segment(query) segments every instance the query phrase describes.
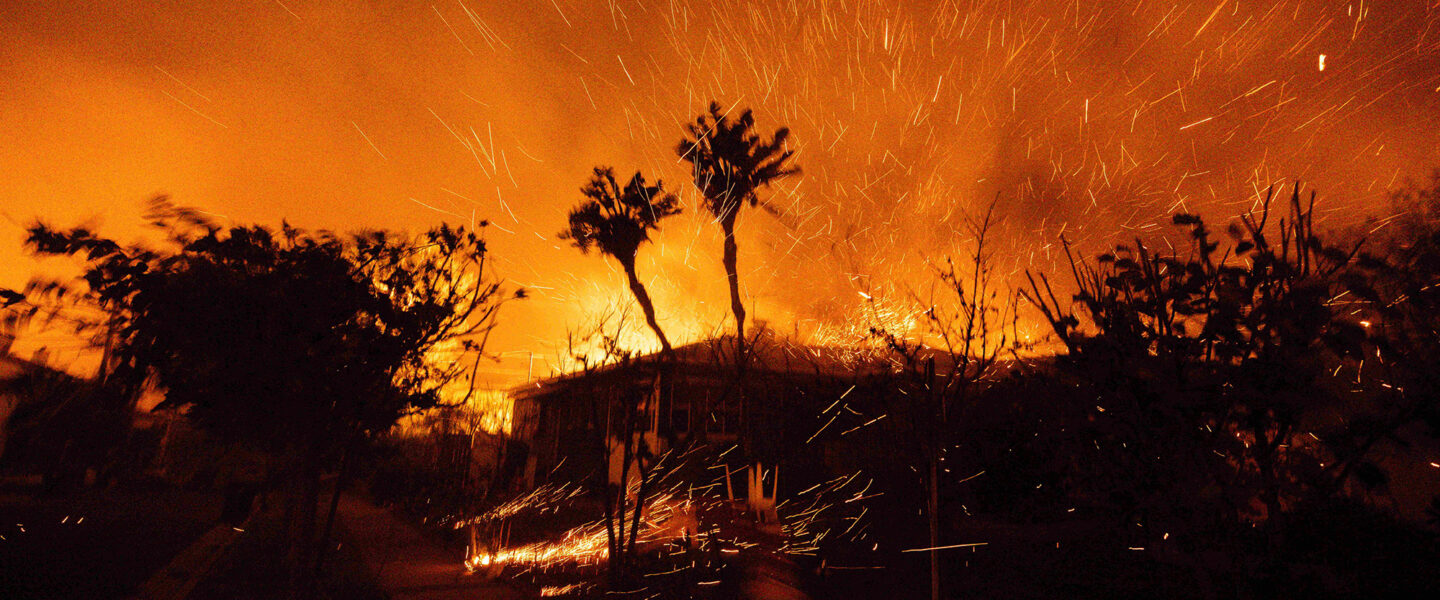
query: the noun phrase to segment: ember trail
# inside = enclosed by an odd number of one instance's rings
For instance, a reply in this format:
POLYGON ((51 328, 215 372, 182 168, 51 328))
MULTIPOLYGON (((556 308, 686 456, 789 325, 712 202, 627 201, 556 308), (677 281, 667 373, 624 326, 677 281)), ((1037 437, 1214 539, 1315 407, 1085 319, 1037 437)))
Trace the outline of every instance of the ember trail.
POLYGON ((1436 588, 1440 510, 1440 140, 1440 6, 1432 2, 1158 2, 802 0, 471 3, 423 5, 284 2, 242 7, 148 5, 101 15, 72 6, 0 8, 7 51, 0 60, 0 162, 10 174, 0 208, 0 361, 0 597, 508 598, 1411 597, 1436 588))

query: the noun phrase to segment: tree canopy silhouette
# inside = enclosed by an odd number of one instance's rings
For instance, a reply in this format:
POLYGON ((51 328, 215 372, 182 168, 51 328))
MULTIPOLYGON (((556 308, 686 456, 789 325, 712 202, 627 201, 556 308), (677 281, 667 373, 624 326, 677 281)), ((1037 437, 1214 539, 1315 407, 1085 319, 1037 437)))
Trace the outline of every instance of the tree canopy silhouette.
POLYGON ((188 417, 220 437, 256 443, 280 457, 292 502, 292 566, 301 587, 311 568, 319 478, 326 460, 359 437, 389 428, 401 414, 439 403, 441 389, 470 365, 455 354, 480 351, 504 299, 500 284, 486 270, 486 243, 476 232, 442 225, 414 239, 376 230, 343 237, 327 232, 311 233, 285 225, 279 232, 260 226, 217 227, 197 214, 161 199, 151 206, 155 224, 170 231, 169 248, 126 247, 82 227, 62 232, 38 223, 29 229, 28 245, 38 254, 75 256, 83 260, 85 288, 42 287, 54 301, 66 296, 98 305, 106 317, 95 325, 106 330, 113 346, 111 374, 137 390, 148 378, 165 391, 165 405, 188 407, 188 417))
POLYGON ((0 379, 0 395, 15 398, 14 412, 1 424, 6 430, 0 439, 0 459, 6 467, 18 466, 39 472, 47 490, 61 490, 80 485, 87 469, 93 467, 102 478, 114 466, 117 450, 124 442, 130 422, 127 402, 100 385, 33 363, 13 377, 0 379))
MULTIPOLYGON (((1395 216, 1387 223, 1367 223, 1368 236, 1366 246, 1358 256, 1359 272, 1346 277, 1347 289, 1360 300, 1361 314, 1378 340, 1377 361, 1369 367, 1391 385, 1382 388, 1386 409, 1374 417, 1368 430, 1345 440, 1353 453, 1363 453, 1390 436, 1396 427, 1418 419, 1426 423, 1431 437, 1440 437, 1440 284, 1440 185, 1440 170, 1436 170, 1426 182, 1408 185, 1392 194, 1395 216)), ((1429 509, 1433 525, 1440 524, 1440 496, 1435 497, 1429 509)))
POLYGON ((650 241, 650 232, 658 229, 660 220, 680 214, 681 209, 675 196, 664 191, 662 181, 649 186, 639 171, 621 188, 611 167, 595 167, 591 180, 580 191, 586 197, 569 213, 569 226, 559 234, 587 255, 592 248, 619 261, 627 276, 630 290, 642 308, 648 325, 655 334, 667 356, 672 352, 671 344, 658 323, 653 303, 645 287, 637 276, 635 262, 640 246, 650 241))
POLYGON ((738 346, 743 354, 745 319, 745 310, 739 290, 735 228, 740 211, 744 206, 757 206, 760 202, 757 190, 778 180, 800 172, 800 168, 790 163, 794 151, 784 147, 789 135, 789 128, 779 128, 768 142, 755 132, 755 123, 752 111, 746 108, 737 118, 731 119, 718 103, 712 102, 708 111, 686 126, 688 134, 676 147, 677 154, 692 165, 693 182, 703 196, 706 209, 716 218, 724 236, 723 259, 729 285, 732 312, 736 320, 738 346))
POLYGON ((1271 198, 1267 196, 1260 212, 1227 229, 1232 244, 1217 242, 1200 217, 1182 213, 1172 218, 1191 238, 1190 255, 1157 252, 1138 241, 1092 261, 1071 261, 1078 292, 1072 309, 1061 306, 1043 275, 1025 291, 1069 350, 1059 363, 1083 402, 1095 405, 1084 431, 1104 453, 1087 462, 1077 484, 1114 499, 1137 520, 1183 528, 1203 521, 1268 521, 1274 530, 1285 513, 1300 501, 1333 495, 1353 477, 1368 488, 1383 484, 1383 472, 1346 442, 1367 425, 1364 413, 1340 420, 1323 418, 1326 412, 1350 411, 1346 384, 1334 376, 1340 369, 1358 369, 1375 347, 1352 303, 1339 301, 1354 284, 1356 249, 1324 243, 1314 232, 1313 197, 1303 201, 1298 186, 1289 198, 1289 215, 1272 223, 1271 198))

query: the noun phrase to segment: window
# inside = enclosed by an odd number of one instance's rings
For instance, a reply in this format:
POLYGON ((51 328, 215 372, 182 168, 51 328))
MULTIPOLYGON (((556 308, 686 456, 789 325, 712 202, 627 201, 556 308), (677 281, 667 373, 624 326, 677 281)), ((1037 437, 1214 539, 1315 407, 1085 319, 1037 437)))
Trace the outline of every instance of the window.
POLYGON ((672 407, 671 416, 671 424, 672 430, 678 433, 687 433, 690 429, 690 410, 688 403, 682 404, 678 403, 672 407))

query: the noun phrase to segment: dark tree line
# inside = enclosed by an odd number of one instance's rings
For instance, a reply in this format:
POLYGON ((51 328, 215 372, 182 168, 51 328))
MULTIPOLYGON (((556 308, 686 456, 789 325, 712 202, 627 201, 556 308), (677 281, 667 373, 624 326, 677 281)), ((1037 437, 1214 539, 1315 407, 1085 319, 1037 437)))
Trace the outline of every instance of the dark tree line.
MULTIPOLYGON (((1440 183, 1396 194, 1398 217, 1358 232, 1317 232, 1314 193, 1267 194, 1258 210, 1216 231, 1200 215, 1178 214, 1171 221, 1186 243, 1172 246, 1136 239, 1090 259, 1071 253, 1064 283, 1034 272, 1014 291, 995 279, 990 260, 992 213, 969 223, 970 255, 935 259, 931 296, 913 296, 918 331, 871 330, 883 358, 852 379, 876 404, 827 436, 756 423, 766 414, 789 427, 791 415, 745 408, 748 363, 756 358, 740 289, 736 229, 743 207, 767 207, 758 191, 796 173, 785 127, 764 139, 748 109, 733 117, 713 102, 676 149, 723 237, 722 259, 735 326, 733 378, 724 392, 739 399, 747 453, 777 462, 856 431, 890 434, 878 468, 922 495, 923 540, 905 540, 926 550, 931 598, 942 596, 946 546, 969 511, 1020 520, 1059 522, 1074 514, 1101 524, 1099 531, 1193 571, 1202 596, 1279 594, 1317 570, 1334 580, 1329 590, 1362 590, 1372 581, 1317 540, 1330 528, 1391 530, 1366 501, 1389 483, 1377 450, 1406 443, 1405 430, 1422 423, 1440 437, 1440 183), (1044 319, 1059 350, 1053 357, 1025 359, 1015 330, 1022 299, 1044 319)), ((439 405, 441 388, 475 371, 501 305, 512 296, 487 270, 488 251, 478 231, 442 226, 412 238, 378 230, 348 235, 254 226, 219 227, 198 211, 158 200, 150 217, 169 236, 164 247, 126 246, 87 230, 31 226, 26 244, 35 254, 75 257, 85 272, 77 284, 40 283, 20 293, 0 289, 0 304, 33 317, 65 319, 105 348, 100 380, 90 388, 62 378, 17 380, 33 394, 62 398, 59 408, 26 407, 42 424, 81 404, 105 407, 100 420, 125 422, 141 392, 162 388, 166 402, 219 439, 258 447, 277 459, 271 483, 284 496, 292 583, 298 594, 311 595, 331 519, 319 515, 321 472, 346 474, 353 453, 403 415, 439 405)), ((638 531, 658 477, 659 452, 647 439, 649 413, 670 400, 675 352, 637 267, 638 253, 681 207, 676 196, 637 172, 623 183, 610 167, 596 167, 560 238, 616 260, 662 351, 657 357, 634 356, 602 323, 590 337, 607 355, 601 364, 582 363, 584 374, 654 360, 654 380, 590 392, 591 423, 607 423, 595 452, 619 457, 620 481, 612 483, 607 464, 593 484, 604 505, 613 585, 636 580, 638 531)), ((119 442, 102 439, 87 463, 119 442)), ((1429 540, 1418 557, 1440 557, 1429 540)))
POLYGON ((100 386, 125 399, 131 411, 140 393, 151 386, 164 391, 163 407, 181 407, 192 422, 223 441, 257 447, 273 458, 270 485, 283 496, 292 585, 297 595, 312 596, 322 548, 334 517, 335 498, 320 534, 319 498, 321 473, 339 467, 342 486, 349 456, 372 435, 387 430, 402 415, 437 405, 441 389, 473 368, 476 363, 438 355, 440 349, 464 357, 479 357, 503 301, 523 294, 506 292, 487 270, 488 249, 477 231, 440 226, 414 238, 376 230, 350 235, 308 232, 285 225, 278 231, 259 226, 219 227, 196 210, 175 206, 163 198, 152 203, 149 217, 169 238, 162 247, 126 246, 84 228, 58 230, 39 223, 30 227, 26 245, 37 255, 73 256, 84 268, 81 282, 35 284, 29 291, 30 312, 54 317, 98 311, 99 319, 78 320, 80 332, 94 334, 106 349, 100 386))
POLYGON ((1170 552, 1173 559, 1200 571, 1207 590, 1213 577, 1241 581, 1252 593, 1273 594, 1300 580, 1307 561, 1323 560, 1296 545, 1317 526, 1315 516, 1384 489, 1388 476, 1374 453, 1380 443, 1404 444, 1400 430, 1436 409, 1437 390, 1417 374, 1430 371, 1424 348, 1435 343, 1431 303, 1437 273, 1423 266, 1435 260, 1434 229, 1423 235, 1405 234, 1400 248, 1383 240, 1369 248, 1362 236, 1316 233, 1314 194, 1302 194, 1298 185, 1287 195, 1267 194, 1259 209, 1216 233, 1198 215, 1178 214, 1172 220, 1190 243, 1161 251, 1138 239, 1088 261, 1071 256, 1072 301, 1060 301, 1047 276, 1032 274, 1021 294, 1040 311, 1066 350, 1030 383, 1058 404, 1051 424, 1029 423, 1062 445, 1040 451, 1061 502, 1081 503, 1115 518, 1117 537, 1170 552), (1233 562, 1227 568, 1205 565, 1198 557, 1221 548, 1233 562))
MULTIPOLYGON (((1314 196, 1295 189, 1265 199, 1258 211, 1216 231, 1199 215, 1175 215, 1177 244, 1137 239, 1088 260, 1070 253, 1070 270, 1058 280, 1036 272, 1014 293, 988 281, 991 266, 979 250, 959 261, 940 258, 930 295, 913 294, 907 305, 919 319, 913 331, 889 331, 878 317, 873 333, 891 352, 879 369, 853 375, 852 405, 865 388, 878 404, 838 422, 813 441, 876 449, 882 457, 855 462, 905 499, 888 507, 899 543, 919 549, 975 541, 1047 544, 1056 551, 974 564, 958 550, 930 551, 931 593, 1005 595, 1025 589, 1100 595, 1181 585, 1196 597, 1271 597, 1303 590, 1323 594, 1400 591, 1433 582, 1422 564, 1440 557, 1432 536, 1398 521, 1383 505, 1395 459, 1424 463, 1426 454, 1409 450, 1420 424, 1438 432, 1435 352, 1440 276, 1440 185, 1399 193, 1393 218, 1352 230, 1322 231, 1314 219, 1314 196), (1056 353, 1017 353, 1012 293, 1049 326, 1056 353), (1108 571, 1064 571, 1087 560, 1058 549, 1067 532, 1089 531, 1089 548, 1117 550, 1108 571), (1061 566, 1028 582, 997 582, 993 567, 1035 558, 1061 566), (1185 575, 1179 584, 1131 569, 1168 569, 1185 575), (999 522, 1021 529, 1009 539, 986 536, 999 522), (1081 584, 1089 576, 1118 582, 1081 584)), ((984 229, 973 227, 961 243, 984 249, 984 229)), ((906 584, 918 587, 919 565, 910 565, 906 584)))

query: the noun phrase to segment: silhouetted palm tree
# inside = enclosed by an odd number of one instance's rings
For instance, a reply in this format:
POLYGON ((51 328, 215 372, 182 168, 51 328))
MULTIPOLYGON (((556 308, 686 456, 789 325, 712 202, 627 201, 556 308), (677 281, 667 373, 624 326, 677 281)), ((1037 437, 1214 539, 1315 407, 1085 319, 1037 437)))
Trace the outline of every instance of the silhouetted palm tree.
POLYGON ((618 185, 612 168, 596 167, 590 182, 580 190, 586 198, 569 213, 569 227, 560 233, 560 237, 570 241, 585 254, 593 247, 618 261, 627 275, 630 289, 643 310, 647 323, 657 336, 666 355, 672 352, 670 343, 657 322, 653 303, 636 273, 635 262, 639 247, 650 240, 650 231, 658 229, 659 220, 681 213, 676 196, 664 192, 662 183, 657 180, 653 186, 647 184, 642 174, 637 172, 623 188, 618 185))
POLYGON ((751 110, 745 110, 733 121, 722 110, 719 104, 712 102, 707 114, 703 114, 687 127, 689 135, 679 143, 675 151, 682 159, 691 163, 694 182, 704 197, 706 209, 716 217, 724 235, 723 261, 729 283, 732 311, 736 320, 738 348, 743 352, 744 342, 745 311, 739 292, 735 227, 740 210, 745 205, 755 206, 760 203, 755 190, 774 181, 800 172, 800 168, 786 163, 794 152, 784 148, 789 132, 788 128, 779 128, 768 143, 754 132, 754 118, 751 110))

